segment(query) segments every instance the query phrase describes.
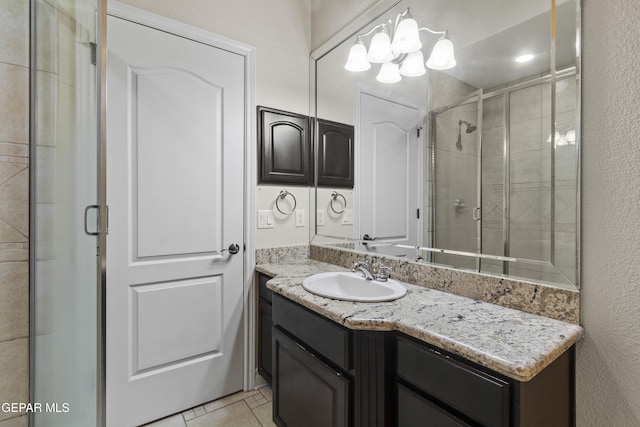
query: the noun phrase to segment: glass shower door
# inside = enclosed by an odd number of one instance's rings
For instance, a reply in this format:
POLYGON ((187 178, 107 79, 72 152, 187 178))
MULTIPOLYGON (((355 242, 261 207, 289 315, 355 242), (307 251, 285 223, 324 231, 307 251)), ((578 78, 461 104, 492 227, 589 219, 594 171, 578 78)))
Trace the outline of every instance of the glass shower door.
POLYGON ((31 426, 64 427, 101 425, 101 335, 99 229, 98 215, 100 171, 100 59, 96 53, 101 25, 102 7, 100 0, 32 0, 32 91, 31 132, 32 136, 31 217, 31 402, 42 404, 41 410, 31 414, 31 426))

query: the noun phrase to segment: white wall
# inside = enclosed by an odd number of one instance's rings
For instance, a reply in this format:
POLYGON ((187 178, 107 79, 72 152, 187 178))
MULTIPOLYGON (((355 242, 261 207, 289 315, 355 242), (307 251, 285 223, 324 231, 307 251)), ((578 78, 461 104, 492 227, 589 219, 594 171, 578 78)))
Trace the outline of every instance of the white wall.
POLYGON ((640 56, 640 10, 637 0, 583 0, 583 164, 582 269, 582 320, 587 336, 578 344, 577 361, 577 426, 603 426, 640 426, 640 221, 637 216, 640 205, 640 74, 639 60, 640 56))

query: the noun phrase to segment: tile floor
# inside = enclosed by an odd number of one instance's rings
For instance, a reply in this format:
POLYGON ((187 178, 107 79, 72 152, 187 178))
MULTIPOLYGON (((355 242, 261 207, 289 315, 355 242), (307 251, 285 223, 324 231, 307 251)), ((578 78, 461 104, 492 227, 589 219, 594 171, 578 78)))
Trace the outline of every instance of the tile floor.
POLYGON ((239 392, 171 416, 145 425, 145 427, 274 427, 275 425, 272 421, 272 395, 270 387, 263 385, 256 390, 245 392, 239 392))

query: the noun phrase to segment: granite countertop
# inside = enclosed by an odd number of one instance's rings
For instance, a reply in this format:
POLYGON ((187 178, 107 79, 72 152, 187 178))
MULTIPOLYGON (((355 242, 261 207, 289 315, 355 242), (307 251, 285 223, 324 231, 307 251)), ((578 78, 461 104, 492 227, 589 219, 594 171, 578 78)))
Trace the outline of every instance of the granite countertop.
POLYGON ((301 259, 277 264, 258 264, 256 270, 274 278, 267 283, 268 288, 350 329, 387 331, 396 330, 453 353, 519 381, 528 381, 568 349, 581 337, 582 330, 581 326, 406 283, 402 283, 407 289, 407 295, 397 301, 377 303, 348 302, 330 299, 309 293, 302 286, 303 278, 313 274, 331 271, 346 271, 343 267, 308 259, 301 259))

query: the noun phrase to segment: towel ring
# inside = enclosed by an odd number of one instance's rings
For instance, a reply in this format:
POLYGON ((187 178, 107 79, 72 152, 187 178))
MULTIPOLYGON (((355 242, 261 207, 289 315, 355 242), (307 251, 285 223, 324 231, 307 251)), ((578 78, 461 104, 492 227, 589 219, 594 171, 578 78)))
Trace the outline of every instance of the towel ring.
POLYGON ((295 196, 291 193, 286 190, 281 190, 275 201, 275 204, 277 211, 284 215, 289 216, 295 211, 297 203, 295 196), (292 209, 288 212, 283 211, 279 206, 277 202, 281 199, 287 198, 285 197, 290 195, 293 200, 293 205, 292 209))
POLYGON ((339 215, 343 213, 345 210, 347 206, 346 198, 341 194, 336 191, 332 191, 331 196, 330 207, 333 212, 339 215), (338 197, 342 198, 342 203, 343 205, 341 210, 336 210, 334 206, 334 201, 336 201, 338 197))

